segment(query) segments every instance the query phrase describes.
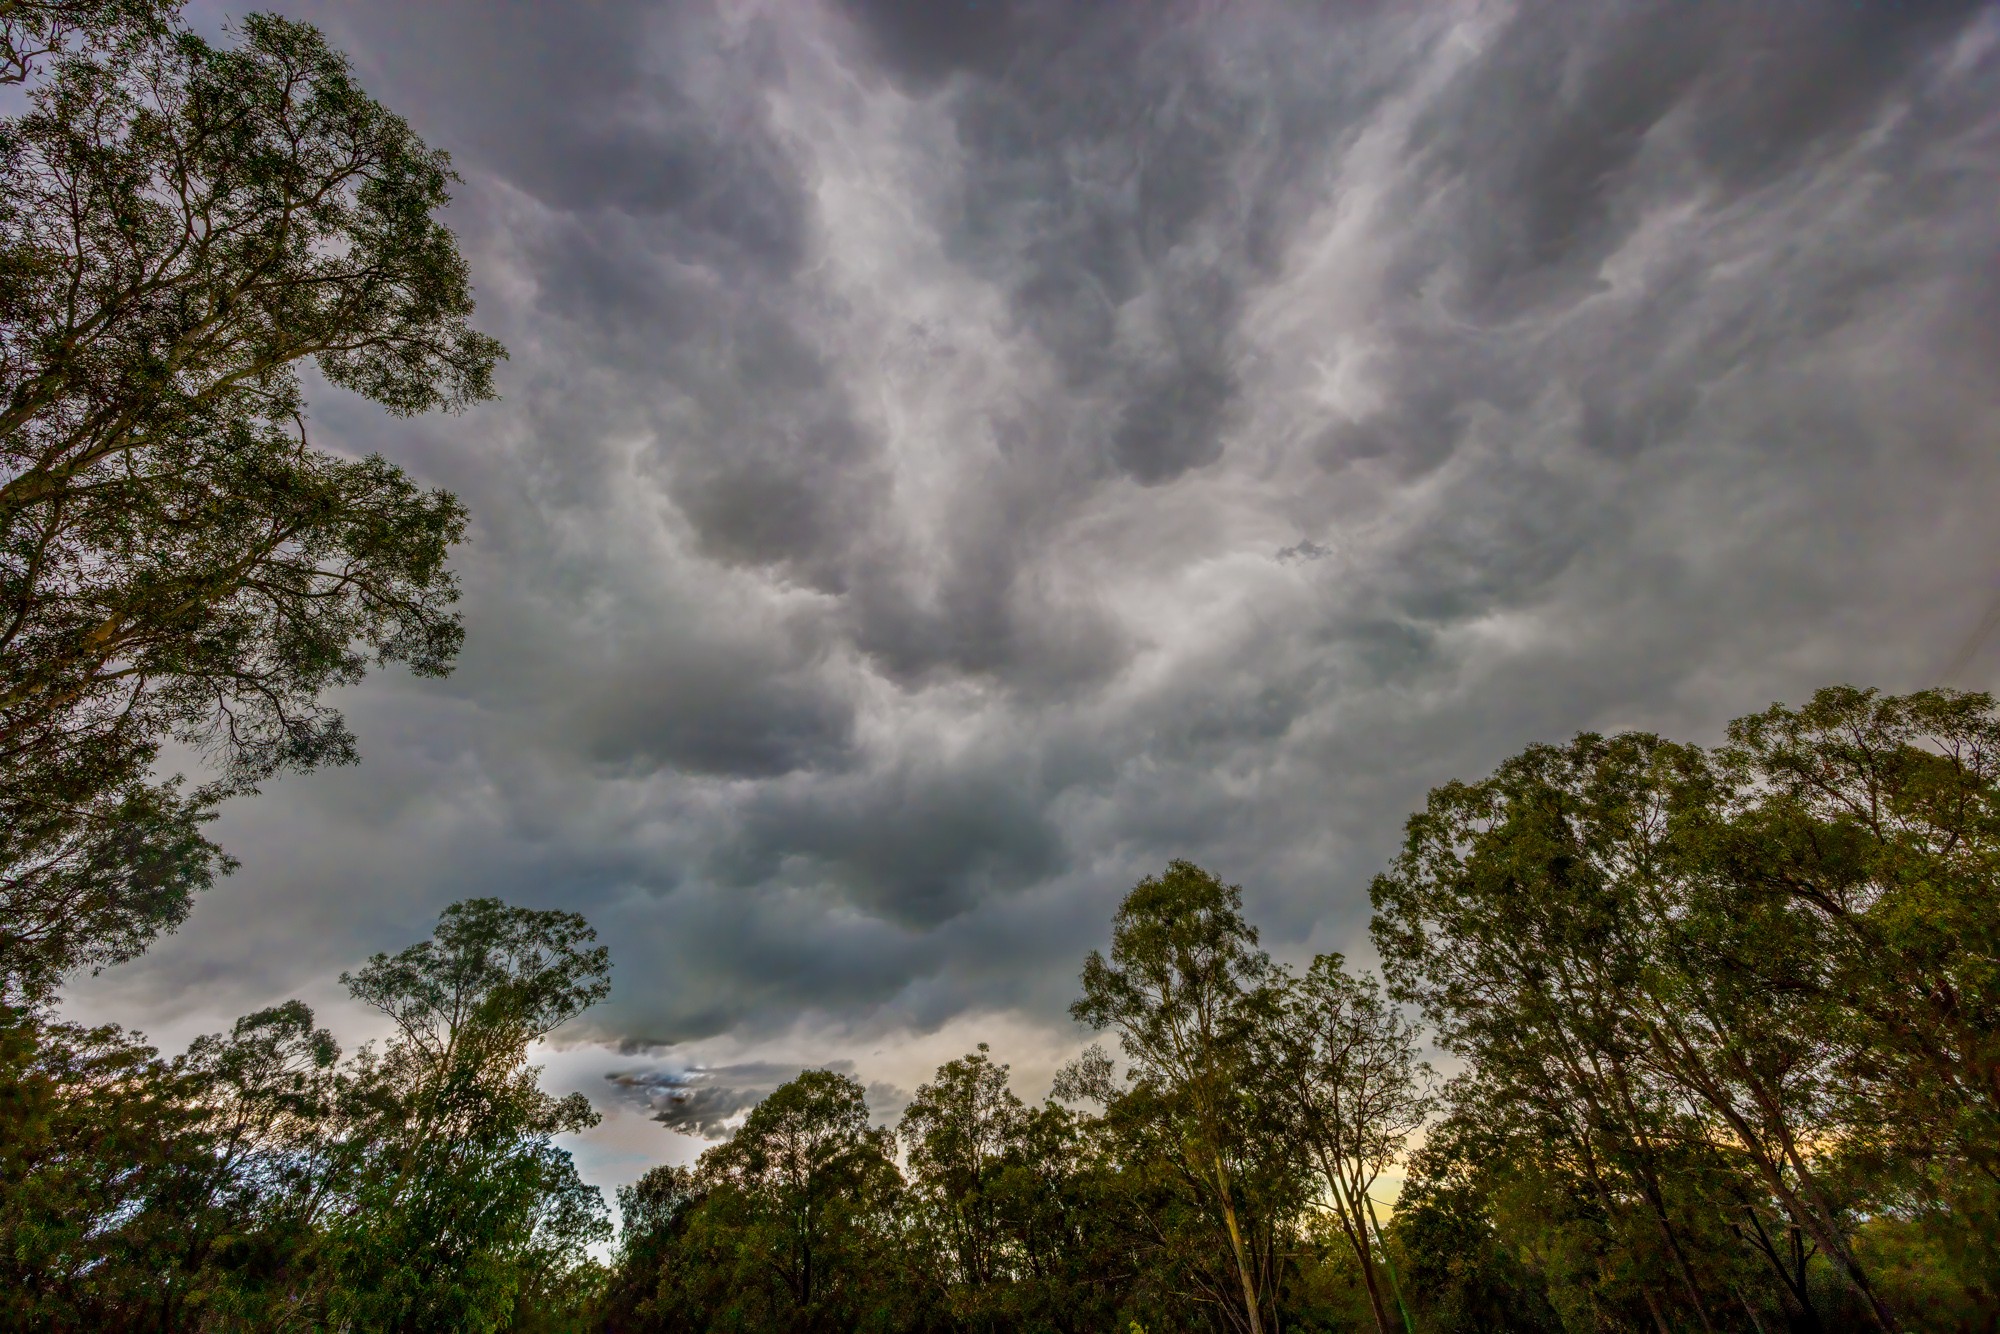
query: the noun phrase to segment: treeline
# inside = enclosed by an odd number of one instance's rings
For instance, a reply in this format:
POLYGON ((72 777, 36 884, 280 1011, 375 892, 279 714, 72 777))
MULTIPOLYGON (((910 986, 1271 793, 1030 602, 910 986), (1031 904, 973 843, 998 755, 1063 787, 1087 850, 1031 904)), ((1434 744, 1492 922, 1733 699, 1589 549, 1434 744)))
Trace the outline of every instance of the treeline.
POLYGON ((1027 1106, 984 1048, 941 1068, 891 1129, 873 1125, 854 1080, 813 1070, 772 1094, 691 1169, 658 1169, 621 1194, 622 1232, 555 1140, 593 1121, 582 1099, 542 1093, 529 1049, 606 992, 609 963, 579 918, 474 899, 447 910, 430 940, 373 958, 344 980, 394 1035, 349 1055, 294 1001, 164 1058, 131 1034, 62 1019, 63 979, 138 955, 232 864, 206 831, 220 804, 283 772, 355 760, 354 739, 323 696, 383 662, 445 673, 462 639, 446 557, 467 516, 384 460, 318 451, 307 428, 301 368, 404 414, 487 399, 500 346, 473 329, 467 266, 436 216, 453 182, 448 161, 357 86, 347 63, 310 25, 251 15, 218 47, 187 29, 176 0, 0 0, 0 81, 19 113, 0 119, 0 1327, 54 1330, 1248 1331, 1995 1329, 2000 1310, 2000 726, 1990 697, 1939 690, 1896 699, 1842 688, 1738 722, 1716 751, 1637 734, 1528 749, 1481 783, 1438 788, 1373 893, 1381 983, 1326 955, 1293 972, 1263 954, 1235 889, 1185 862, 1135 887, 1083 971, 1075 1017, 1117 1039, 1065 1069, 1049 1102, 1027 1106), (168 741, 203 752, 210 778, 193 786, 155 770, 168 741), (1418 1058, 1428 1040, 1450 1058, 1442 1082, 1418 1058))
POLYGON ((1240 891, 1187 862, 1135 887, 1115 917, 1110 955, 1090 955, 1075 1015, 1119 1035, 1125 1072, 1097 1046, 1062 1071, 1050 1101, 1024 1105, 985 1046, 944 1066, 914 1094, 895 1131, 870 1126, 861 1085, 849 1075, 809 1070, 762 1101, 728 1141, 707 1151, 693 1168, 660 1167, 618 1194, 625 1227, 599 1315, 607 1330, 1163 1331, 1403 1326, 1369 1191, 1429 1109, 1413 1029, 1375 985, 1325 955, 1299 976, 1271 963, 1241 913, 1240 891))
POLYGON ((10 1007, 0 1043, 0 1321, 45 1329, 795 1331, 1450 1331, 1994 1329, 2000 963, 1994 902, 2000 833, 2000 714, 1988 696, 1935 690, 1901 698, 1842 688, 1738 721, 1714 752, 1637 733, 1528 749, 1481 783, 1439 787, 1371 894, 1387 989, 1328 954, 1295 971, 1263 953, 1235 888, 1186 861, 1136 885, 1113 917, 1109 950, 1085 959, 1074 1017, 1117 1038, 1066 1066, 1041 1106, 1023 1103, 985 1046, 938 1069, 890 1128, 874 1125, 855 1078, 811 1069, 769 1095, 692 1167, 660 1167, 618 1194, 623 1226, 608 1265, 591 1254, 612 1237, 603 1202, 553 1140, 596 1120, 582 1099, 540 1092, 529 1045, 606 994, 608 959, 580 918, 475 900, 447 909, 433 938, 342 976, 351 993, 392 1021, 395 1037, 347 1058, 297 1001, 251 1016, 168 1061, 119 1031, 67 1025, 46 1004, 10 1007), (1419 1008, 1458 1073, 1433 1077, 1404 1003, 1419 1008), (1408 1178, 1393 1201, 1381 1178, 1401 1162, 1408 1178))
POLYGON ((1119 1061, 1096 1047, 1060 1074, 1050 1102, 1024 1106, 984 1048, 939 1069, 890 1132, 871 1127, 855 1080, 817 1070, 778 1090, 692 1169, 659 1168, 620 1195, 625 1227, 600 1315, 608 1330, 1126 1330, 1683 1331, 1992 1330, 2000 1318, 2000 902, 2000 718, 1988 696, 1936 690, 1897 699, 1845 688, 1737 721, 1713 752, 1639 733, 1530 748, 1478 784, 1446 784, 1409 823, 1403 854, 1371 887, 1388 994, 1330 954, 1295 973, 1262 954, 1234 889, 1185 861, 1135 887, 1114 918, 1110 953, 1086 960, 1075 1017, 1116 1035, 1119 1061), (1458 1072, 1439 1084, 1397 1002, 1418 1007, 1458 1072), (1378 1180, 1414 1144, 1393 1210, 1378 1180))

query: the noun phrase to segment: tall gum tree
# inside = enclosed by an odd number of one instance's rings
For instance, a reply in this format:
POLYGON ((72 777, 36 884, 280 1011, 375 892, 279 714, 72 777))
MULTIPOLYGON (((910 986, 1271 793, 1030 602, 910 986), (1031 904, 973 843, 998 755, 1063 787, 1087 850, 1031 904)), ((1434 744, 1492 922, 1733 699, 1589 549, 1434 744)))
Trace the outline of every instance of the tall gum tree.
POLYGON ((356 84, 347 63, 311 26, 261 14, 243 19, 230 47, 211 45, 180 24, 176 3, 0 3, 0 70, 24 84, 26 110, 0 122, 0 910, 0 979, 16 999, 43 993, 64 970, 129 956, 185 915, 191 898, 227 865, 199 828, 220 799, 283 769, 352 761, 355 741, 322 695, 389 661, 430 676, 447 672, 462 640, 446 553, 467 522, 460 504, 378 456, 342 457, 313 447, 306 426, 302 366, 398 415, 459 408, 489 397, 500 345, 471 328, 468 268, 437 212, 449 201, 450 163, 356 84), (149 776, 166 739, 205 750, 221 777, 191 792, 149 776))
POLYGON ((1877 1166, 1893 1171, 1947 1245, 1987 1309, 2000 1303, 2000 1106, 2000 712, 1989 694, 1936 688, 1898 697, 1842 685, 1820 690, 1802 707, 1776 706, 1734 722, 1714 762, 1727 793, 1726 818, 1694 831, 1732 899, 1724 909, 1732 921, 1761 920, 1814 947, 1807 967, 1796 966, 1801 951, 1741 950, 1726 970, 1752 986, 1804 996, 1822 1018, 1842 1056, 1827 1093, 1830 1114, 1875 1128, 1877 1166))
POLYGON ((1241 1289, 1245 1327, 1253 1334, 1264 1334, 1266 1311, 1275 1298, 1271 1279, 1249 1254, 1231 1162, 1242 1154, 1244 1116, 1251 1093, 1245 1071, 1253 1015, 1249 997, 1270 975, 1269 959, 1256 947, 1257 935, 1241 913, 1241 891, 1191 863, 1176 859, 1161 876, 1142 879, 1115 912, 1109 957, 1093 950, 1082 971, 1082 997, 1070 1007, 1073 1017, 1098 1029, 1116 1029, 1133 1079, 1167 1105, 1186 1109, 1187 1151, 1222 1221, 1241 1289))
POLYGON ((1824 939, 1766 895, 1747 897, 1715 851, 1740 812, 1703 751, 1639 733, 1609 739, 1584 733, 1566 747, 1532 746, 1480 784, 1451 784, 1433 791, 1427 811, 1411 819, 1404 854, 1374 885, 1375 937, 1399 993, 1424 1005, 1446 1046, 1467 1059, 1495 1096, 1542 1085, 1553 1099, 1571 1098, 1611 1159, 1632 1171, 1694 1312, 1710 1328, 1709 1296, 1667 1207, 1659 1164, 1678 1136, 1681 1107, 1705 1136, 1727 1148, 1848 1280, 1881 1328, 1898 1328, 1849 1239, 1852 1225, 1831 1183, 1827 1161, 1846 1137, 1828 1095, 1839 1069, 1842 998, 1807 980, 1827 962, 1824 939))

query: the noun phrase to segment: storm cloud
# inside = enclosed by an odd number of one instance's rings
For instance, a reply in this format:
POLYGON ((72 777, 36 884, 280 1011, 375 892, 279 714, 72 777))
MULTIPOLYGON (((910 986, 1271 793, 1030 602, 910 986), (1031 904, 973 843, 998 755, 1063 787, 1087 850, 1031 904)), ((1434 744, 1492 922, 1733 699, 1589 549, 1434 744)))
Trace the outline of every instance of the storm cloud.
POLYGON ((1987 3, 1324 4, 1298 0, 689 0, 675 5, 301 2, 381 97, 453 157, 464 180, 451 214, 478 279, 482 323, 510 346, 500 402, 457 417, 394 422, 328 389, 313 394, 313 428, 330 447, 380 450, 469 503, 465 655, 447 681, 377 675, 344 702, 365 754, 358 768, 283 780, 229 809, 217 832, 243 864, 172 940, 79 993, 103 1015, 209 1027, 425 933, 441 905, 474 892, 585 912, 613 949, 616 991, 574 1038, 599 1043, 615 1096, 676 1128, 711 1135, 773 1081, 723 1069, 849 1061, 861 1078, 912 1082, 896 1043, 986 1014, 1075 1046, 1063 1009, 1120 893, 1179 855, 1239 882, 1274 951, 1365 950, 1366 887, 1431 784, 1479 774, 1527 742, 1634 725, 1712 741, 1726 719, 1828 683, 1992 685, 2000 651, 1987 635, 2000 561, 2000 10, 1987 3), (635 1070, 618 1045, 681 1056, 635 1070))

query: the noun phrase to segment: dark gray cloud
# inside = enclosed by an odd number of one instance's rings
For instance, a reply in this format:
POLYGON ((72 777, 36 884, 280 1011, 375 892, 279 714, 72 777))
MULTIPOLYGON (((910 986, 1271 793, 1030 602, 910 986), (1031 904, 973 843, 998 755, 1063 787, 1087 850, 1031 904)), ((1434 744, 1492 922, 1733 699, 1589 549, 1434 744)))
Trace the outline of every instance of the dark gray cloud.
POLYGON ((297 5, 353 53, 367 83, 455 157, 466 180, 452 214, 479 277, 482 319, 511 345, 501 402, 456 418, 394 423, 330 391, 313 399, 322 440, 384 451, 468 500, 466 654, 447 682, 380 676, 350 694, 362 766, 278 783, 219 826, 245 864, 175 939, 82 996, 106 1016, 213 1025, 423 933, 443 903, 476 892, 585 911, 612 945, 617 988, 577 1039, 646 1045, 649 1065, 606 1052, 614 1094, 708 1135, 790 1070, 841 1060, 863 1078, 914 1086, 929 1034, 1012 1033, 1024 1069, 1071 1040, 1062 1008, 1122 889, 1181 854, 1241 881, 1274 949, 1364 948, 1365 891, 1427 787, 1577 729, 1643 726, 1712 739, 1725 719, 1828 682, 1991 684, 2000 479, 2000 13, 1990 5, 1612 4, 735 0, 658 7, 360 3, 297 5))
MULTIPOLYGON (((852 1075, 855 1069, 853 1061, 835 1060, 812 1067, 769 1061, 740 1062, 717 1066, 667 1066, 613 1071, 604 1076, 615 1096, 642 1109, 651 1120, 681 1134, 711 1141, 726 1139, 740 1125, 742 1117, 774 1089, 810 1068, 852 1075)), ((908 1091, 882 1080, 865 1085, 865 1097, 870 1111, 879 1118, 893 1119, 910 1100, 908 1091)))
MULTIPOLYGON (((614 1071, 603 1077, 620 1095, 641 1105, 652 1119, 676 1131, 709 1140, 725 1139, 743 1115, 774 1088, 801 1073, 801 1067, 771 1062, 743 1062, 715 1067, 664 1068, 614 1071)), ((851 1074, 853 1062, 834 1062, 822 1068, 851 1074)))
MULTIPOLYGON (((1051 7, 1006 0, 928 3, 924 0, 843 0, 839 8, 854 21, 868 54, 894 75, 924 89, 957 72, 973 72, 992 75, 1023 55, 1026 38, 1049 19, 1051 7)), ((1071 15, 1086 14, 1098 6, 1088 3, 1071 7, 1071 15)))

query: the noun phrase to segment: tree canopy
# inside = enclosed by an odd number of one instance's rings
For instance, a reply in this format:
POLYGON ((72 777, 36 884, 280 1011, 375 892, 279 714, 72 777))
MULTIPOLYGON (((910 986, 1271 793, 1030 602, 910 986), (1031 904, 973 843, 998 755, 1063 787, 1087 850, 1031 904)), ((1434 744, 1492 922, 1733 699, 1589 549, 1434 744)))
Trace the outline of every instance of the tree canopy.
POLYGON ((450 163, 357 85, 347 62, 312 26, 262 14, 243 19, 233 45, 213 46, 180 23, 177 4, 66 0, 0 9, 0 67, 26 88, 27 109, 0 122, 0 905, 6 912, 0 959, 10 994, 44 994, 65 970, 124 959, 184 917, 191 897, 229 865, 200 829, 219 801, 283 769, 352 761, 355 741, 323 695, 377 663, 402 662, 420 675, 447 672, 462 638, 446 554, 467 520, 453 496, 422 487, 381 456, 349 457, 312 446, 301 369, 404 415, 490 398, 499 344, 472 329, 468 268, 437 212, 449 199, 450 163), (207 752, 218 776, 192 789, 150 773, 167 739, 207 752))
MULTIPOLYGON (((869 1302, 847 1313, 855 1328, 1450 1331, 1988 1329, 1996 1315, 1990 1072, 1996 711, 1990 697, 1937 690, 1899 698, 1841 687, 1737 721, 1713 750, 1637 732, 1526 748, 1482 780, 1441 785, 1408 823, 1403 851, 1373 885, 1373 934, 1387 986, 1329 954, 1296 971, 1265 956, 1237 888, 1185 861, 1139 882, 1114 912, 1108 950, 1085 958, 1075 1017, 1119 1037, 1115 1053, 1093 1047, 1060 1074, 1050 1102, 1029 1106, 985 1046, 943 1065, 902 1110, 900 1165, 869 1149, 878 1184, 839 1250, 869 1302), (1454 1070, 1440 1086, 1421 1058, 1428 1037, 1454 1070)), ((773 1196, 756 1203, 717 1170, 766 1142, 762 1108, 691 1174, 663 1168, 643 1242, 627 1240, 601 1311, 609 1329, 790 1329, 740 1258, 799 1234, 773 1196)), ((846 1144, 869 1133, 858 1087, 846 1085, 846 1144)), ((829 1075, 818 1071, 771 1098, 786 1110, 829 1075)))
POLYGON ((609 958, 579 917, 477 899, 448 908, 432 937, 344 974, 350 993, 391 1021, 393 1038, 349 1056, 297 1001, 260 1012, 168 1059, 121 1031, 70 1026, 33 1007, 7 1011, 0 1172, 0 1253, 13 1323, 113 1327, 746 1331, 1435 1330, 1981 1330, 1994 1316, 1992 1125, 1983 1075, 1990 979, 1991 700, 1941 692, 1897 699, 1838 689, 1740 721, 1713 751, 1640 733, 1528 748, 1481 781, 1438 787, 1372 891, 1385 985, 1330 953, 1297 970, 1264 954, 1237 888, 1185 861, 1141 881, 1117 908, 1107 950, 1084 959, 1075 1015, 1120 1037, 1115 1054, 1092 1046, 1032 1105, 985 1045, 940 1066, 888 1126, 850 1073, 808 1069, 764 1098, 690 1166, 659 1167, 619 1193, 623 1230, 604 1264, 609 1218, 558 1142, 596 1119, 583 1098, 542 1091, 531 1046, 607 994, 609 958), (1411 1005, 1455 1070, 1440 1087, 1422 1059, 1424 1036, 1411 1005))
POLYGON ((525 1038, 573 1017, 604 994, 609 964, 573 914, 529 911, 478 899, 446 909, 435 938, 373 962, 349 983, 357 998, 407 1017, 395 1039, 344 1058, 333 1035, 297 1000, 249 1016, 170 1060, 116 1028, 86 1029, 15 1008, 0 1033, 0 1314, 11 1327, 66 1329, 358 1329, 464 1331, 535 1327, 545 1313, 577 1312, 599 1282, 589 1249, 611 1235, 601 1194, 583 1183, 557 1137, 597 1122, 580 1094, 558 1099, 541 1090, 525 1038), (476 971, 477 985, 436 987, 476 971), (392 970, 380 965, 414 959, 418 967, 392 970))

